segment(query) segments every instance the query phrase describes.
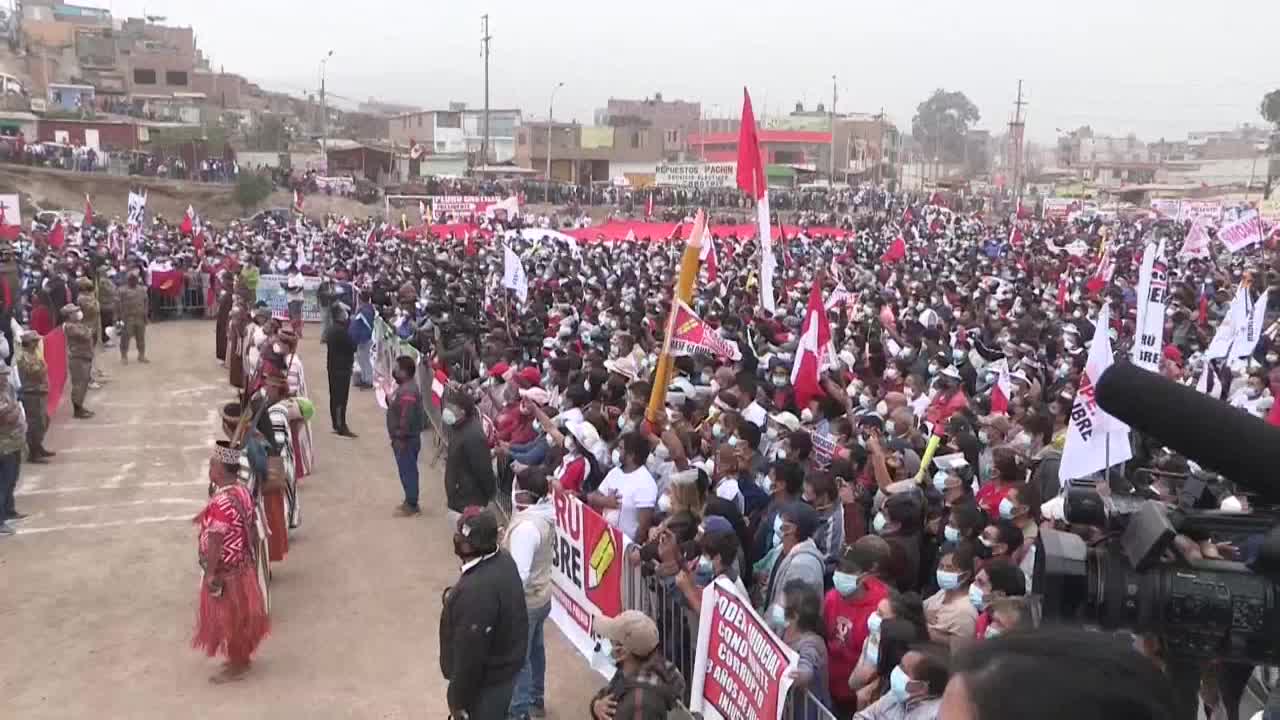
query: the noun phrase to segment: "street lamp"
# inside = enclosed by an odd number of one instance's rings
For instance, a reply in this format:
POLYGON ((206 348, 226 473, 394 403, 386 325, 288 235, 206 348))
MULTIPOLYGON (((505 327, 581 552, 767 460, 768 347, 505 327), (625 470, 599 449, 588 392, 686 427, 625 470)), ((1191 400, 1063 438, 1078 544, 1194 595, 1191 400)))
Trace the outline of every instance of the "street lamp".
POLYGON ((321 84, 320 88, 322 136, 322 159, 326 173, 328 173, 327 158, 327 112, 325 83, 326 77, 326 67, 327 61, 333 54, 333 50, 329 50, 327 54, 320 60, 320 72, 321 84))
POLYGON ((558 82, 553 89, 550 96, 549 105, 548 120, 546 170, 546 182, 544 196, 544 202, 550 204, 549 198, 551 182, 552 154, 552 142, 554 122, 554 99, 557 92, 560 88, 564 86, 565 82, 558 82))

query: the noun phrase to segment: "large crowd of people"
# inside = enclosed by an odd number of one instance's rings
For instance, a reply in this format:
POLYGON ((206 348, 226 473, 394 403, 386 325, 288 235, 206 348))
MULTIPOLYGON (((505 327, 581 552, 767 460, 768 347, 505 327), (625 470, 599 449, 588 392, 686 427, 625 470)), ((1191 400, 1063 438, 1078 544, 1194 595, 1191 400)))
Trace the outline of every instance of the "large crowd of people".
MULTIPOLYGON (((35 304, 12 315, 22 323, 43 306, 79 322, 78 298, 101 298, 101 283, 136 288, 159 263, 183 262, 208 274, 218 352, 242 400, 223 409, 229 435, 210 465, 214 496, 200 520, 201 556, 206 565, 197 645, 230 657, 221 680, 241 675, 267 627, 254 558, 282 560, 299 517, 298 482, 312 470, 309 393, 297 348, 314 337, 301 323, 301 277, 320 278, 333 431, 354 437, 345 420, 349 384, 370 386, 373 320, 378 316, 424 357, 397 361, 386 424, 405 497, 395 513, 409 518, 419 513, 419 437, 435 415, 447 445, 443 483, 463 575, 445 601, 440 653, 454 718, 541 717, 546 704, 543 629, 549 613, 555 494, 574 494, 628 536, 628 564, 642 569, 680 622, 672 625, 633 611, 600 626, 620 671, 587 710, 592 718, 660 717, 687 697, 692 650, 669 634, 689 632, 705 585, 725 577, 801 658, 794 678, 806 717, 864 718, 1011 717, 1009 707, 1034 707, 1046 717, 1064 717, 1062 707, 1097 707, 1102 717, 1171 717, 1172 693, 1158 643, 1046 630, 1043 527, 1097 539, 1097 529, 1067 522, 1060 490, 1072 481, 1104 494, 1173 503, 1185 477, 1207 473, 1154 438, 1131 434, 1131 460, 1103 475, 1064 477, 1059 467, 1090 345, 1102 334, 1126 357, 1136 334, 1138 272, 1144 245, 1160 237, 1168 243, 1168 300, 1159 364, 1162 375, 1188 385, 1212 374, 1215 397, 1280 425, 1280 327, 1272 322, 1280 292, 1267 292, 1265 332, 1242 358, 1219 363, 1207 351, 1239 287, 1252 299, 1280 285, 1273 240, 1233 255, 1217 244, 1202 258, 1180 253, 1191 224, 1160 217, 1041 220, 951 210, 945 197, 916 198, 870 189, 841 201, 865 205, 839 228, 776 241, 775 311, 762 310, 759 239, 709 235, 717 256, 714 278, 704 268, 687 305, 739 351, 731 358, 703 354, 675 357, 661 413, 648 415, 682 249, 659 238, 617 243, 568 242, 515 221, 494 237, 410 237, 385 223, 338 218, 256 227, 240 223, 204 230, 199 249, 175 227, 157 225, 135 242, 122 262, 100 228, 60 251, 20 241, 24 296, 35 304), (832 347, 822 349, 819 392, 800 392, 793 375, 809 299, 815 290, 826 304, 832 347), (1027 706, 1028 682, 1069 661, 1076 676, 1112 671, 1133 681, 1122 698, 1102 680, 1078 696, 1027 706), (284 274, 291 308, 278 320, 257 296, 260 276, 284 274), (518 257, 528 288, 523 301, 503 283, 508 248, 518 257), (424 399, 422 374, 444 386, 424 399)), ((1213 505, 1229 512, 1248 508, 1249 492, 1228 478, 1208 476, 1213 505)), ((1204 695, 1233 715, 1240 702, 1215 681, 1230 665, 1205 666, 1204 695)), ((1216 558, 1234 550, 1219 538, 1194 542, 1185 551, 1216 558)), ((795 212, 826 208, 799 198, 795 212)))

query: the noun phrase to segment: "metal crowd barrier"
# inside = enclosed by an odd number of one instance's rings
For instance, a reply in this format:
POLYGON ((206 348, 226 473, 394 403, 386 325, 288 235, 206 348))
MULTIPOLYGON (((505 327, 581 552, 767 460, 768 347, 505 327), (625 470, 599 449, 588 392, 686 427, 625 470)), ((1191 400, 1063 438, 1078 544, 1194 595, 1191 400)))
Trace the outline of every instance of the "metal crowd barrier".
POLYGON ((202 273, 185 273, 182 292, 175 298, 160 293, 153 288, 149 289, 149 298, 152 318, 157 320, 163 317, 178 318, 190 316, 199 317, 207 316, 206 301, 207 276, 202 273))
MULTIPOLYGON (((697 642, 699 617, 686 604, 683 594, 672 584, 655 575, 645 576, 640 568, 627 561, 624 565, 623 582, 623 609, 639 610, 655 620, 659 629, 660 648, 665 658, 675 665, 686 681, 686 696, 681 699, 683 706, 667 715, 669 719, 687 720, 694 717, 686 708, 689 704, 697 642)), ((785 716, 788 720, 836 720, 835 715, 806 689, 793 688, 788 698, 785 716)))

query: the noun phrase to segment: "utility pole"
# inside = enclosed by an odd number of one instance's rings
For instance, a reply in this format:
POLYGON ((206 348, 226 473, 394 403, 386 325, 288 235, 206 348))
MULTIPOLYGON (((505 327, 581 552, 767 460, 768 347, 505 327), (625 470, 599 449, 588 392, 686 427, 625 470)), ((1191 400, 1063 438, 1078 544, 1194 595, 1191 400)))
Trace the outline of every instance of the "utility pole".
POLYGON ((1013 176, 1015 206, 1021 198, 1022 190, 1022 161, 1024 126, 1022 115, 1022 107, 1027 104, 1023 99, 1023 81, 1019 79, 1018 84, 1017 98, 1015 102, 1015 115, 1009 126, 1010 141, 1013 145, 1013 176))
POLYGON ((326 68, 327 60, 334 54, 331 49, 322 59, 320 65, 321 76, 320 93, 321 115, 322 151, 322 160, 324 164, 326 175, 329 172, 327 164, 327 116, 326 93, 326 68))
POLYGON ((834 188, 835 158, 835 108, 838 98, 837 81, 837 77, 834 73, 832 76, 832 101, 829 116, 830 131, 831 135, 830 142, 829 183, 830 187, 834 188))
POLYGON ((489 15, 485 13, 482 17, 482 53, 484 61, 484 98, 482 151, 481 166, 488 165, 488 154, 490 135, 490 105, 489 82, 489 64, 490 44, 492 37, 489 32, 489 15))
POLYGON ((884 157, 884 108, 882 106, 877 117, 878 123, 878 142, 877 149, 878 155, 876 161, 876 183, 877 189, 882 184, 882 169, 884 157))

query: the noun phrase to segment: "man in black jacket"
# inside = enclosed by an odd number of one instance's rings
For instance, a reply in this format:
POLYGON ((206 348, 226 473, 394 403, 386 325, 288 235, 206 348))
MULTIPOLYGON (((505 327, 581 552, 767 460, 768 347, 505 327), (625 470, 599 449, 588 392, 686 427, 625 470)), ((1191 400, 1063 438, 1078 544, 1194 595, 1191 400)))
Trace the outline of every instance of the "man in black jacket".
POLYGON ((440 658, 442 673, 449 682, 447 697, 449 711, 455 720, 505 720, 513 693, 515 680, 525 660, 528 638, 528 619, 523 586, 516 564, 507 553, 500 551, 497 521, 489 511, 472 505, 461 514, 453 540, 455 553, 463 561, 461 578, 453 587, 446 590, 440 622, 440 658))
POLYGON ((348 400, 356 349, 356 345, 350 337, 348 330, 349 315, 346 306, 341 303, 335 303, 330 307, 329 314, 332 321, 324 331, 323 340, 326 347, 326 361, 329 389, 329 400, 331 420, 334 432, 340 436, 354 438, 358 436, 349 429, 346 419, 348 400))
POLYGON ((497 479, 494 473, 492 457, 475 403, 466 393, 450 391, 445 395, 442 420, 448 428, 446 431, 449 437, 444 481, 449 518, 454 519, 468 506, 486 506, 494 500, 497 490, 497 479))

